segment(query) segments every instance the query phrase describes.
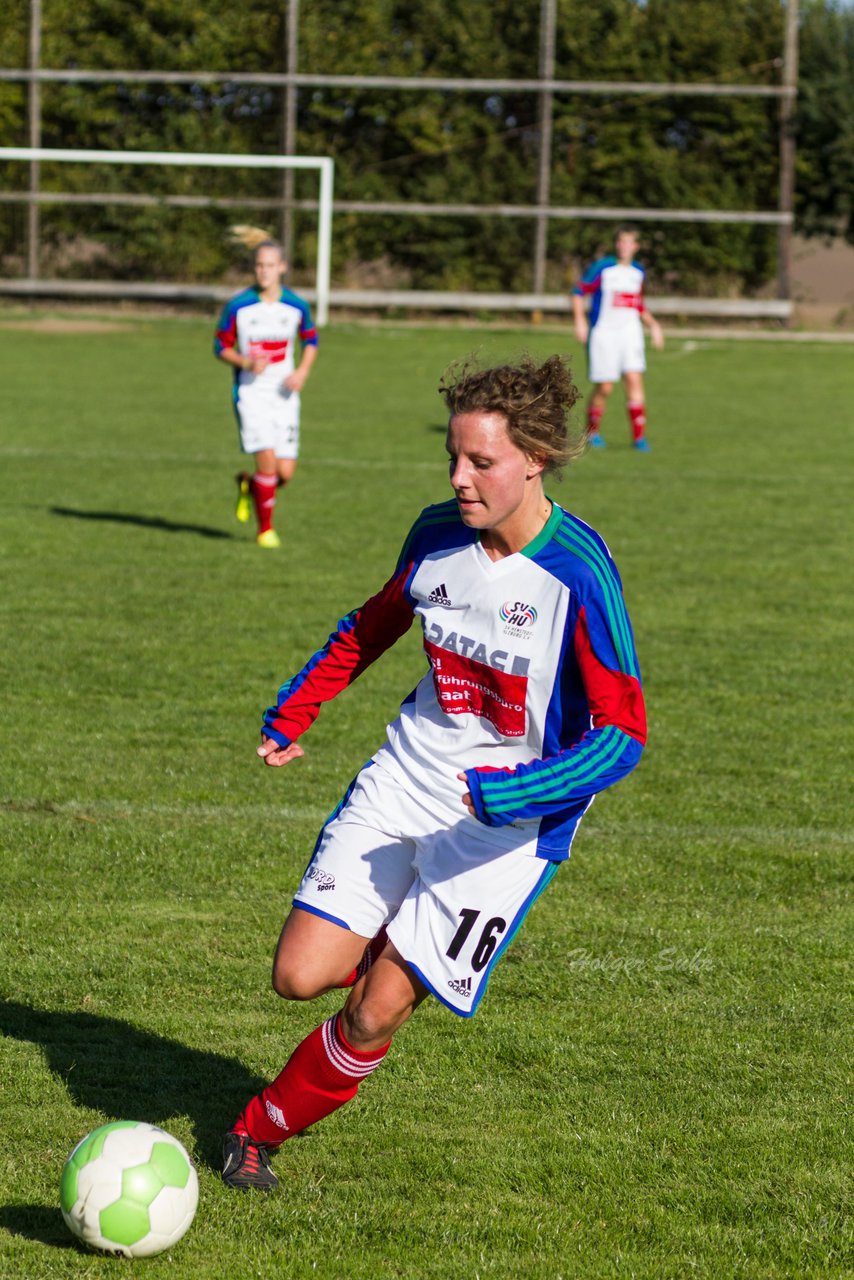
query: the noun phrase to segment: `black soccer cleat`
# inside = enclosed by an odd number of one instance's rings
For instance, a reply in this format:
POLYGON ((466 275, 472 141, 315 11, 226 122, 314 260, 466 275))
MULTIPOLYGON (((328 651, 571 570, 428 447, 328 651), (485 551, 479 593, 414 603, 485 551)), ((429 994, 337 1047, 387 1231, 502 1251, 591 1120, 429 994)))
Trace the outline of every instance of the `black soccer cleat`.
POLYGON ((278 1180, 271 1167, 267 1148, 262 1144, 256 1144, 246 1135, 231 1131, 226 1134, 223 1145, 223 1164, 222 1179, 228 1186, 239 1189, 253 1188, 269 1192, 278 1186, 278 1180))

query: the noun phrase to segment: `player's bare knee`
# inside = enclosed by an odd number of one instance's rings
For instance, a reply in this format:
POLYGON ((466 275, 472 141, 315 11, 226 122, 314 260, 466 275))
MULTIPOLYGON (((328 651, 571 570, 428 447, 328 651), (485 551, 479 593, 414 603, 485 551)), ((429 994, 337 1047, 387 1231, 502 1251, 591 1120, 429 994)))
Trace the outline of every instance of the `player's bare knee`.
POLYGON ((329 984, 318 983, 316 976, 298 966, 291 966, 286 959, 277 958, 272 973, 272 985, 275 992, 285 1000, 306 1001, 315 998, 329 989, 329 984))
POLYGON ((397 1025, 397 1019, 389 1019, 387 1012, 374 1002, 363 1000, 350 1000, 342 1011, 342 1028, 349 1043, 356 1049, 373 1046, 378 1043, 387 1043, 391 1038, 397 1025))

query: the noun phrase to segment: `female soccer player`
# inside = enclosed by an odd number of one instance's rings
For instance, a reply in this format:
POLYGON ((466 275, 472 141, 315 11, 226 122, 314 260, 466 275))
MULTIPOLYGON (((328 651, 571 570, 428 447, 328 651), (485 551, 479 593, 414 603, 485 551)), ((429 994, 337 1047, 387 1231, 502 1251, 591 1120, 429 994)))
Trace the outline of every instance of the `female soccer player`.
POLYGON ((429 994, 465 1018, 477 1010, 492 970, 569 850, 580 820, 596 793, 623 778, 637 764, 645 737, 645 715, 636 655, 617 570, 599 534, 545 496, 542 479, 579 451, 567 439, 567 413, 578 394, 560 357, 446 376, 440 388, 450 414, 446 440, 454 499, 423 511, 409 533, 393 574, 378 593, 340 622, 325 644, 281 690, 265 717, 258 754, 269 767, 287 766, 304 754, 299 740, 328 702, 419 620, 428 670, 388 728, 386 741, 353 782, 320 836, 279 939, 273 966, 273 988, 286 999, 308 1000, 337 987, 353 987, 341 1010, 299 1044, 279 1076, 246 1106, 225 1138, 223 1179, 231 1186, 269 1189, 277 1184, 268 1152, 352 1099, 362 1080, 379 1066, 396 1031, 429 994))
MULTIPOLYGON (((236 514, 239 521, 248 522, 253 501, 258 523, 257 544, 265 549, 279 548, 280 539, 272 524, 278 486, 287 484, 295 472, 299 448, 300 394, 317 356, 318 340, 307 303, 281 284, 288 266, 277 242, 263 238, 255 249, 255 285, 232 298, 225 306, 215 336, 214 353, 234 370, 233 396, 243 452, 255 454, 255 475, 239 472, 236 514), (294 353, 297 338, 301 344, 301 359, 297 366, 294 353)), ((241 229, 251 235, 253 228, 241 229)))
POLYGON ((599 429, 606 404, 616 382, 622 377, 626 388, 627 408, 635 449, 646 453, 650 448, 645 432, 646 424, 644 379, 645 361, 643 326, 649 328, 654 347, 660 349, 664 342, 662 330, 644 302, 645 269, 634 259, 639 246, 638 234, 630 227, 619 230, 616 239, 616 255, 599 259, 590 266, 573 292, 572 300, 575 334, 578 341, 587 345, 589 378, 594 385, 587 408, 587 430, 589 443, 595 447, 606 447, 599 429), (589 318, 585 311, 585 296, 591 299, 589 318))

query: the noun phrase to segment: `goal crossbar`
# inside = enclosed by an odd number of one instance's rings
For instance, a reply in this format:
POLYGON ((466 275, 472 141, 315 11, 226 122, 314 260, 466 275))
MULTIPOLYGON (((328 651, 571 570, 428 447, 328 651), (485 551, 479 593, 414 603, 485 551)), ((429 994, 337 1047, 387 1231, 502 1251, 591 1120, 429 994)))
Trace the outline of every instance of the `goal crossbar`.
POLYGON ((331 157, 315 156, 296 156, 246 155, 231 153, 189 153, 173 152, 0 147, 0 161, 13 160, 41 162, 121 164, 184 167, 239 168, 284 170, 289 169, 317 170, 319 175, 318 220, 318 240, 316 270, 316 318, 319 326, 328 323, 331 271, 332 200, 333 196, 334 162, 331 157))

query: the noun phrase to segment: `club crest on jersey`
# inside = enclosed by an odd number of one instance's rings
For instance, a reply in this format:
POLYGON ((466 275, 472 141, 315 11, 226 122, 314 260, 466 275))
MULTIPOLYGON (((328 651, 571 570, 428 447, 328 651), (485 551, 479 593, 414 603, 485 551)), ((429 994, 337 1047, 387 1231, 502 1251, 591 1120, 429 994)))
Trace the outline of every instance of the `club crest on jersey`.
POLYGON ((504 630, 505 634, 518 636, 526 638, 537 621, 538 613, 534 606, 521 601, 504 601, 499 610, 499 615, 502 621, 506 624, 504 630))

